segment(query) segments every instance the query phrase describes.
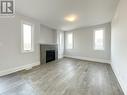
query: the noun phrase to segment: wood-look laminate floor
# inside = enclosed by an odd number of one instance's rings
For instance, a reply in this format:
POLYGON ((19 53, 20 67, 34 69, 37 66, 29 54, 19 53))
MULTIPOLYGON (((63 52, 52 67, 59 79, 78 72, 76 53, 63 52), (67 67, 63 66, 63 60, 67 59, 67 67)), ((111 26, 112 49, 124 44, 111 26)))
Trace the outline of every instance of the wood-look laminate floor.
POLYGON ((65 58, 57 62, 49 62, 51 63, 41 65, 32 69, 28 71, 23 71, 12 74, 2 77, 0 77, 0 95, 124 95, 112 70, 110 66, 111 65, 99 63, 94 62, 84 61, 73 59, 65 58))

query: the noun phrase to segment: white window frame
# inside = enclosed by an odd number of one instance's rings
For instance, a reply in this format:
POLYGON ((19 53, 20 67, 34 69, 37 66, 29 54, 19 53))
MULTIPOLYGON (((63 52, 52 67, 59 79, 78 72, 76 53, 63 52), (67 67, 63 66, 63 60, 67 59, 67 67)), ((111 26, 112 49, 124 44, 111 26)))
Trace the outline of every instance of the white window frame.
POLYGON ((27 53, 34 52, 34 24, 27 21, 23 21, 22 19, 21 24, 21 52, 23 53, 27 53), (32 28, 31 33, 32 31, 31 38, 31 48, 32 46, 31 50, 24 50, 24 44, 23 39, 24 41, 23 36, 23 24, 29 25, 33 27, 32 28))
POLYGON ((99 51, 104 51, 105 49, 105 28, 98 28, 94 30, 93 37, 93 46, 94 50, 99 51), (95 43, 95 32, 99 30, 104 30, 103 33, 103 48, 101 49, 97 49, 95 43))
POLYGON ((74 33, 72 32, 66 32, 66 36, 65 34, 66 38, 65 36, 66 40, 65 38, 66 42, 66 46, 65 44, 66 48, 65 46, 66 50, 72 50, 74 47, 74 33), (67 43, 67 38, 68 34, 72 33, 70 34, 72 34, 72 48, 68 48, 67 43))

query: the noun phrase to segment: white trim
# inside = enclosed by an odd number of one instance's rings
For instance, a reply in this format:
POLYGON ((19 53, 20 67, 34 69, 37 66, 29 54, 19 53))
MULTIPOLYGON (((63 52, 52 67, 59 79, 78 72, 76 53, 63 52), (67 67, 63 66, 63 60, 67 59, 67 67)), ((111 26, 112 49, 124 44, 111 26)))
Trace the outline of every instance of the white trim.
POLYGON ((119 75, 119 74, 115 68, 114 67, 112 63, 111 62, 111 66, 114 73, 117 78, 120 85, 125 95, 127 95, 126 87, 125 87, 123 82, 120 76, 119 75))
POLYGON ((35 66, 41 65, 40 64, 40 62, 36 62, 36 63, 26 65, 14 68, 5 70, 4 71, 0 71, 0 76, 8 75, 9 74, 17 72, 23 70, 28 70, 35 66))
POLYGON ((86 57, 76 56, 64 55, 64 57, 66 57, 78 59, 91 61, 103 63, 106 63, 110 64, 112 62, 109 60, 102 59, 94 58, 86 57))

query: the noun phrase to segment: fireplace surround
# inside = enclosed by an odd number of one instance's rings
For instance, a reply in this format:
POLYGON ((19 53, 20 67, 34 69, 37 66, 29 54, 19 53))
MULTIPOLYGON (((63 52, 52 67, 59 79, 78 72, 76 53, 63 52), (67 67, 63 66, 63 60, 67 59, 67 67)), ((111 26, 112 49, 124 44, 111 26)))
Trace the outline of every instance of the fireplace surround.
POLYGON ((40 44, 40 58, 41 64, 47 63, 51 61, 58 60, 58 45, 56 44, 40 44))

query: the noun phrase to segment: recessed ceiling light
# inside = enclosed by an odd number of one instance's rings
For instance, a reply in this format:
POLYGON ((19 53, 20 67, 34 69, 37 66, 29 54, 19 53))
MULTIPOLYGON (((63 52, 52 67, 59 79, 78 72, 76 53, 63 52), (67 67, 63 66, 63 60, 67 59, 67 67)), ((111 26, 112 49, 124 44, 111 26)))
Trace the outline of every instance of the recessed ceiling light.
POLYGON ((69 15, 64 18, 66 21, 73 22, 77 19, 77 16, 75 15, 69 15))

